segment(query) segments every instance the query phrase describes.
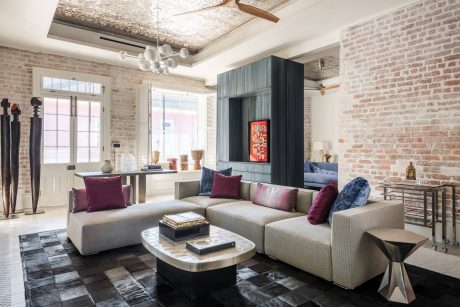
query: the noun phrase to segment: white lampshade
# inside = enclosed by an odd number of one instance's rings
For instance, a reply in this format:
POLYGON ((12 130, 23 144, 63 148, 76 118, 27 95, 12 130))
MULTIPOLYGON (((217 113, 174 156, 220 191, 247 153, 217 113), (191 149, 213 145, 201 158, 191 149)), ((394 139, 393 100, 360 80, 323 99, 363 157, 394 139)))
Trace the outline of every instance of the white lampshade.
POLYGON ((313 150, 317 150, 319 151, 324 150, 328 150, 329 148, 329 143, 326 141, 317 141, 313 143, 313 150))

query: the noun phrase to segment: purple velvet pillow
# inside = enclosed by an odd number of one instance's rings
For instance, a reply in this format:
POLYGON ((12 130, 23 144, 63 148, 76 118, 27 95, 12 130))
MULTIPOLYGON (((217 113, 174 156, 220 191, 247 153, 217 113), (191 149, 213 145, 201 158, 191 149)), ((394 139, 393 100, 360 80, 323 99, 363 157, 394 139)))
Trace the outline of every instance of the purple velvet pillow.
POLYGON ((87 212, 99 211, 113 209, 126 208, 126 204, 123 196, 122 187, 122 180, 120 175, 115 177, 101 178, 85 178, 85 183, 88 207, 87 212))
MULTIPOLYGON (((72 191, 72 202, 73 206, 72 211, 74 213, 83 211, 87 211, 88 206, 87 203, 86 189, 77 189, 73 188, 72 191)), ((129 185, 123 185, 122 187, 123 195, 126 206, 128 206, 132 205, 131 198, 131 186, 129 185)))
POLYGON ((252 203, 259 205, 269 207, 275 209, 291 212, 295 211, 296 201, 297 201, 298 189, 265 185, 258 182, 256 189, 255 195, 252 203))
POLYGON ((338 194, 338 190, 336 184, 328 184, 320 190, 318 194, 314 200, 310 209, 307 217, 310 224, 321 224, 326 222, 331 207, 338 194))
POLYGON ((211 193, 211 198, 221 198, 240 199, 240 187, 242 175, 236 176, 226 176, 216 172, 214 175, 212 188, 211 193))

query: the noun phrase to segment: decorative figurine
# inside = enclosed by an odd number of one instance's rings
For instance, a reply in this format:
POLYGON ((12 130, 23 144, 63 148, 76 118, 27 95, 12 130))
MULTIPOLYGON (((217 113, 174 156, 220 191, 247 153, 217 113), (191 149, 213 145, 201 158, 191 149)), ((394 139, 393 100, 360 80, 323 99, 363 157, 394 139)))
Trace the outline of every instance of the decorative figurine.
POLYGON ((41 150, 42 128, 42 119, 39 114, 40 108, 42 101, 37 97, 32 97, 31 102, 32 107, 33 105, 33 117, 30 118, 30 131, 29 150, 30 170, 31 184, 32 206, 32 211, 25 211, 25 214, 38 214, 45 212, 42 210, 37 210, 40 193, 40 184, 41 162, 41 150))
POLYGON ((1 127, 1 169, 3 206, 4 212, 4 217, 9 218, 11 199, 10 195, 11 189, 11 162, 10 157, 11 143, 10 116, 8 113, 8 108, 10 107, 10 103, 8 99, 4 98, 1 102, 1 106, 3 109, 3 113, 0 117, 1 127))
POLYGON ((201 170, 202 168, 200 162, 201 159, 202 161, 204 151, 202 150, 192 150, 191 153, 192 159, 194 160, 194 164, 193 169, 196 170, 201 170))
POLYGON ((17 197, 19 176, 19 151, 20 145, 21 123, 19 120, 19 115, 21 115, 21 111, 18 104, 13 103, 11 107, 11 113, 13 116, 13 120, 11 123, 11 178, 12 182, 11 189, 11 213, 15 215, 17 201, 17 197))
POLYGON ((411 180, 416 180, 416 170, 412 162, 411 161, 406 169, 406 179, 411 180))
POLYGON ((332 155, 328 153, 326 153, 325 152, 324 157, 326 161, 326 163, 329 163, 330 161, 330 157, 331 159, 332 155))

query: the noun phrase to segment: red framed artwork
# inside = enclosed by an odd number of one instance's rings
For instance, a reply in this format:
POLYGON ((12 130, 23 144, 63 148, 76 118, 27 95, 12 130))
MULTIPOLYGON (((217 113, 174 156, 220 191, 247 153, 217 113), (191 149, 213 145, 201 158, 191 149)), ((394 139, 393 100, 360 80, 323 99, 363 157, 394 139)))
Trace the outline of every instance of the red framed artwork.
POLYGON ((269 120, 258 120, 249 122, 249 160, 252 162, 258 162, 265 163, 269 162, 269 120))

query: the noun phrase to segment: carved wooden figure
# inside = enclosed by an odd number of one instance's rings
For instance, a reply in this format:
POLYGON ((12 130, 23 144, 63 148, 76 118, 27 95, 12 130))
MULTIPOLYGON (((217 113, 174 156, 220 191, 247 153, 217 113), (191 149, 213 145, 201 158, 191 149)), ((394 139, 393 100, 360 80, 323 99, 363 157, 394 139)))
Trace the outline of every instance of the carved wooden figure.
POLYGON ((10 144, 11 140, 10 123, 10 116, 8 113, 8 109, 10 106, 10 101, 6 98, 2 100, 1 105, 3 109, 3 113, 0 117, 1 131, 1 165, 2 187, 3 206, 4 214, 5 218, 9 218, 10 208, 10 194, 11 182, 10 159, 10 144))
POLYGON ((32 214, 43 213, 43 210, 37 211, 37 209, 40 191, 40 182, 41 160, 41 145, 42 123, 42 119, 39 114, 40 108, 42 101, 37 97, 33 97, 31 100, 31 104, 34 108, 33 113, 33 117, 30 118, 30 144, 29 148, 30 170, 31 183, 32 201, 32 214))
POLYGON ((19 177, 19 155, 20 141, 21 123, 19 120, 19 115, 21 115, 21 111, 18 104, 13 103, 11 107, 11 113, 13 116, 13 120, 11 123, 11 178, 12 182, 11 187, 11 213, 15 214, 16 210, 17 198, 18 187, 19 177))

